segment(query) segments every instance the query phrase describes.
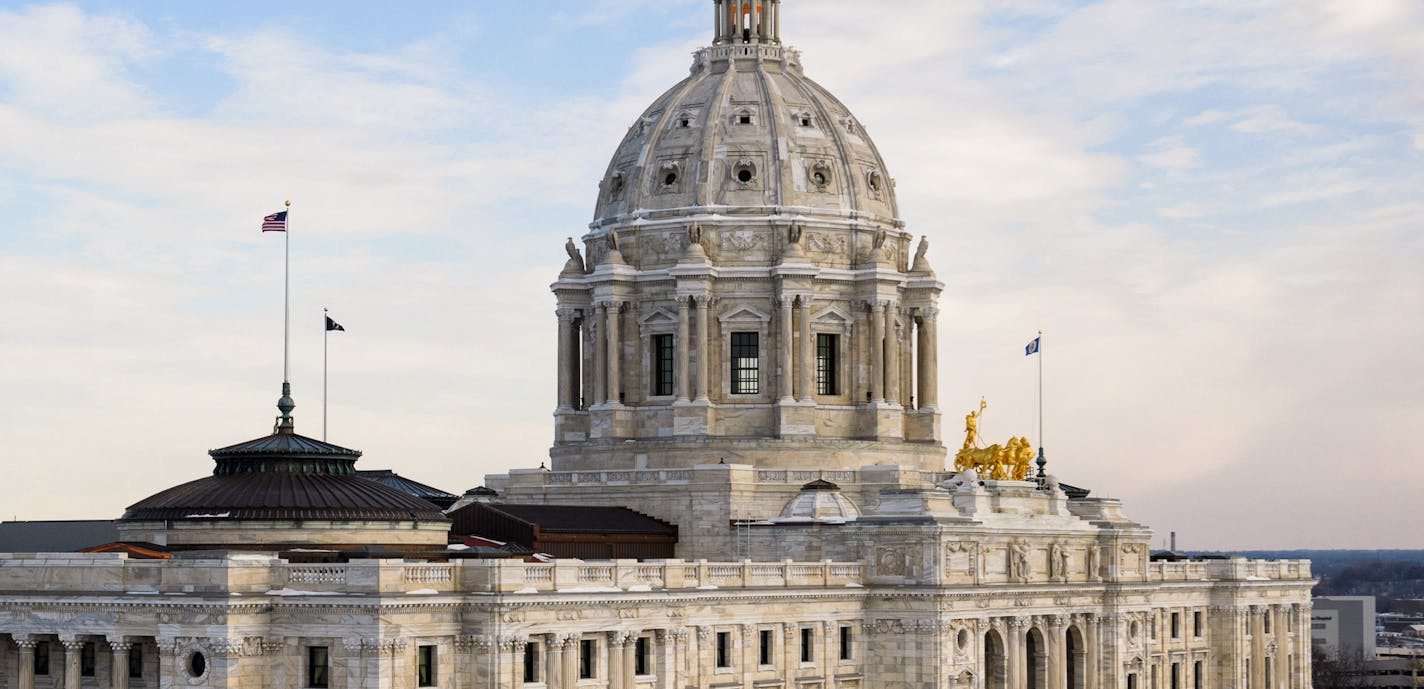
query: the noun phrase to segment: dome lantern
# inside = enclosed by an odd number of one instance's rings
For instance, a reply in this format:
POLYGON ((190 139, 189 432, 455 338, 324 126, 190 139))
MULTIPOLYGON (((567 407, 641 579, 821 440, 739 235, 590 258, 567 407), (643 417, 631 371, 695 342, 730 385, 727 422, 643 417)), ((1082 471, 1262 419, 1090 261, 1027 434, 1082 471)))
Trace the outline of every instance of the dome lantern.
POLYGON ((780 0, 714 0, 714 44, 721 45, 741 43, 780 44, 780 0))

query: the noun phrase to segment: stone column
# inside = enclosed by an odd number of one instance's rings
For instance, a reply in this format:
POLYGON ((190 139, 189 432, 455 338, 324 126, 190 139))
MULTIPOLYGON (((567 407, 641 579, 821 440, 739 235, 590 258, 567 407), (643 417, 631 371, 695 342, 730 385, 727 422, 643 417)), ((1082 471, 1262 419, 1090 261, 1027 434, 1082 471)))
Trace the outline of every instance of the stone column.
POLYGON ((710 355, 708 329, 709 296, 704 295, 695 297, 698 359, 696 381, 696 400, 705 402, 709 400, 709 363, 710 355))
POLYGON ((1266 689, 1264 679, 1265 657, 1265 650, 1263 623, 1264 617, 1264 609, 1259 606, 1250 606, 1248 614, 1248 627, 1251 638, 1250 655, 1251 663, 1248 681, 1250 689, 1266 689))
POLYGON ((675 379, 676 401, 681 402, 687 402, 689 398, 688 374, 689 368, 689 310, 687 297, 679 297, 678 304, 678 328, 676 336, 676 362, 675 379))
POLYGON ((629 632, 626 638, 623 648, 622 660, 623 666, 623 674, 626 689, 633 689, 636 685, 636 644, 639 634, 638 632, 629 632))
POLYGON ((61 643, 64 650, 64 689, 81 689, 81 655, 84 642, 74 637, 67 638, 61 638, 61 643))
POLYGON ((1050 654, 1049 671, 1051 679, 1048 686, 1052 689, 1067 689, 1067 646, 1066 642, 1067 618, 1060 615, 1054 615, 1050 620, 1051 639, 1047 640, 1050 654))
POLYGON ((18 635, 13 638, 18 650, 18 658, 17 663, 18 681, 17 685, 19 689, 35 689, 35 680, 34 667, 36 646, 43 642, 30 635, 18 635))
POLYGON ((1024 658, 1023 637, 1025 633, 1026 622, 1025 618, 1014 618, 1006 621, 1005 628, 1005 658, 1006 662, 1005 683, 1007 689, 1024 689, 1024 658))
POLYGON ((107 641, 110 649, 110 667, 111 673, 110 686, 114 689, 128 689, 129 681, 128 654, 133 645, 123 637, 117 637, 117 640, 111 639, 107 641))
POLYGON ((895 323, 897 310, 893 301, 887 301, 883 303, 884 363, 884 395, 887 402, 894 403, 899 401, 900 387, 899 343, 898 330, 895 323))
POLYGON ((794 401, 793 339, 793 330, 792 313, 794 296, 782 293, 778 303, 780 311, 777 348, 780 371, 778 381, 780 393, 780 401, 784 404, 794 401))
POLYGON ((573 376, 574 369, 573 360, 573 325, 574 313, 572 309, 561 308, 557 309, 558 326, 558 357, 557 361, 558 409, 562 411, 570 410, 575 406, 573 376))
POLYGON ((1289 627, 1285 606, 1273 605, 1269 614, 1273 614, 1273 624, 1272 631, 1276 649, 1274 657, 1275 667, 1273 674, 1274 686, 1283 689, 1288 689, 1291 683, 1290 678, 1290 658, 1293 653, 1288 631, 1289 627))
POLYGON ((881 308, 879 302, 872 302, 871 327, 869 349, 871 369, 870 376, 870 389, 872 402, 879 403, 885 401, 884 392, 884 357, 886 348, 885 323, 885 310, 881 308))
POLYGON ((800 318, 800 375, 801 401, 810 402, 814 401, 815 386, 813 374, 815 367, 815 356, 814 339, 811 326, 810 295, 801 295, 798 299, 800 318))
POLYGON ((919 359, 918 380, 919 384, 918 395, 918 408, 927 411, 937 411, 937 308, 928 307, 922 310, 919 330, 918 353, 919 359))
POLYGON ((621 338, 621 315, 622 305, 619 301, 608 304, 607 319, 608 349, 608 401, 613 404, 621 404, 622 383, 621 370, 622 347, 621 338))
POLYGON ((625 677, 623 657, 627 636, 625 632, 610 632, 606 634, 607 646, 607 663, 608 685, 609 689, 627 689, 627 683, 625 677))
POLYGON ((607 371, 607 338, 605 334, 607 320, 606 313, 608 304, 599 304, 594 306, 595 324, 590 331, 594 341, 594 397, 593 404, 602 404, 608 401, 607 371))
POLYGON ((563 657, 562 649, 566 642, 565 638, 560 635, 550 634, 545 637, 545 684, 551 689, 563 689, 562 663, 563 657))
POLYGON ((580 636, 571 634, 562 637, 562 689, 572 689, 577 686, 580 636))

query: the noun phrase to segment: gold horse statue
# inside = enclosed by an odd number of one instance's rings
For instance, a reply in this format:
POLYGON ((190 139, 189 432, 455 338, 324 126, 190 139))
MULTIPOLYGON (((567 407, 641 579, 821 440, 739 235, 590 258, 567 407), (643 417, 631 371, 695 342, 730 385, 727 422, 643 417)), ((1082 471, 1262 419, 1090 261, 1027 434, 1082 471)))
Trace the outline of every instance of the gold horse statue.
POLYGON ((978 423, 988 403, 981 399, 979 410, 966 415, 965 430, 966 435, 962 448, 956 453, 954 469, 961 473, 973 468, 978 475, 995 480, 1026 480, 1030 474, 1032 461, 1035 454, 1030 441, 1025 437, 1011 437, 1004 445, 994 444, 987 447, 979 447, 978 423))

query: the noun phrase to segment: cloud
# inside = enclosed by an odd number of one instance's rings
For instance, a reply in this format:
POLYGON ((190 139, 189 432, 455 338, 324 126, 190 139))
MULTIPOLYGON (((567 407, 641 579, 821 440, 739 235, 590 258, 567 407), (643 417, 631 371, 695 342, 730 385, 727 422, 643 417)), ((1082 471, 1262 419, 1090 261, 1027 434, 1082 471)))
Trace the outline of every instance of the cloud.
MULTIPOLYGON (((882 149, 911 229, 932 239, 931 261, 944 281, 941 400, 948 413, 987 394, 993 411, 985 432, 1018 435, 1032 428, 1032 363, 1018 354, 1028 335, 1044 327, 1049 467, 1067 481, 1126 499, 1130 515, 1202 547, 1360 544, 1349 509, 1385 521, 1415 518, 1402 487, 1422 480, 1407 432, 1424 418, 1424 373, 1407 347, 1422 338, 1421 229, 1419 8, 1414 3, 1097 3, 905 1, 867 26, 864 3, 786 4, 786 36, 805 50, 807 72, 847 102, 882 149), (1355 503, 1339 493, 1342 470, 1395 478, 1355 503), (1368 470, 1340 468, 1354 457, 1370 458, 1368 470)), ((590 21, 618 15, 592 43, 627 46, 628 63, 587 90, 537 90, 565 62, 474 65, 434 22, 405 45, 331 44, 270 28, 230 31, 41 5, 0 15, 0 42, 25 41, 30 57, 0 61, 0 193, 10 213, 1 244, 0 367, 0 429, 19 490, 11 509, 29 517, 113 516, 126 502, 210 469, 202 449, 264 433, 276 396, 281 269, 278 242, 253 227, 280 200, 294 195, 294 344, 299 426, 318 431, 319 308, 326 305, 349 330, 331 339, 332 438, 364 449, 367 468, 386 467, 456 491, 481 483, 485 472, 538 465, 551 437, 553 325, 547 285, 562 264, 562 238, 583 231, 608 155, 645 106, 687 72, 688 52, 706 38, 703 5, 626 2, 596 6, 590 21), (152 75, 180 62, 199 72, 205 94, 197 99, 152 75), (91 462, 93 469, 65 477, 66 502, 52 501, 55 459, 91 462), (633 20, 650 13, 685 29, 651 35, 633 20)), ((1367 545, 1406 545, 1407 535, 1377 530, 1367 545)), ((581 41, 562 48, 571 60, 595 48, 581 41)))

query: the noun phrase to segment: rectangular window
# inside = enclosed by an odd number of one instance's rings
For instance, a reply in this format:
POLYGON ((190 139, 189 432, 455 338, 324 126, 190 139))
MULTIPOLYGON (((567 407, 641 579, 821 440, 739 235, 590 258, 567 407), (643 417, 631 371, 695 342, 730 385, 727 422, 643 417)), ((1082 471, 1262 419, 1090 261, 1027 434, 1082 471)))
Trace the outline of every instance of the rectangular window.
POLYGON ((1180 638, 1180 613, 1174 612, 1171 615, 1171 638, 1176 639, 1180 638))
POLYGON ((840 644, 839 645, 839 656, 840 660, 852 660, 853 656, 853 642, 854 644, 853 630, 851 626, 841 626, 839 629, 840 644))
POLYGON ((817 395, 834 395, 839 394, 837 377, 838 367, 838 348, 839 336, 835 334, 816 334, 816 373, 817 395))
POLYGON ((656 396, 668 396, 674 394, 674 336, 670 334, 652 335, 651 340, 653 359, 652 394, 656 396))
POLYGON ((1245 661, 1245 683, 1246 689, 1252 689, 1252 679, 1253 675, 1252 668, 1252 659, 1248 657, 1245 661))
POLYGON ((1193 689, 1203 689, 1203 665, 1202 661, 1198 660, 1193 663, 1193 689))
POLYGON ((142 646, 135 644, 128 649, 128 665, 127 669, 129 678, 142 678, 144 657, 142 646))
POLYGON ((731 356, 731 394, 759 394, 759 334, 754 332, 735 332, 730 334, 731 356))
POLYGON ((1268 688, 1272 686, 1272 659, 1268 657, 1265 661, 1264 670, 1264 685, 1268 688))
POLYGON ((80 673, 82 677, 95 677, 95 645, 91 642, 87 642, 82 645, 80 653, 80 673))
POLYGON ((1194 636, 1200 638, 1203 633, 1203 614, 1199 611, 1193 611, 1193 622, 1194 636))
POLYGON ((716 668, 731 668, 730 655, 730 632, 716 632, 715 651, 715 664, 716 668))
POLYGON ((759 664, 763 666, 773 665, 774 639, 774 631, 766 628, 759 631, 759 664))
POLYGON ((1271 614, 1268 612, 1263 613, 1263 632, 1269 635, 1272 631, 1272 625, 1271 614))
POLYGON ((1182 689, 1180 681, 1180 663, 1174 662, 1171 665, 1171 689, 1182 689))
POLYGON ((580 679, 592 679, 595 675, 595 663, 596 641, 592 639, 581 639, 579 647, 579 666, 578 670, 580 679))
POLYGON ((646 676, 651 674, 650 669, 650 652, 648 638, 639 636, 635 641, 634 658, 634 672, 635 676, 646 676))
POLYGON ((417 666, 417 687, 432 687, 436 685, 437 653, 437 647, 433 645, 422 645, 418 647, 417 666))
POLYGON ((809 627, 804 627, 800 629, 800 661, 803 663, 809 663, 814 661, 814 644, 815 638, 814 629, 809 627))
POLYGON ((526 683, 536 683, 538 680, 538 644, 531 642, 527 642, 524 647, 523 662, 523 681, 526 683))
POLYGON ((1127 673, 1127 689, 1137 689, 1137 673, 1127 673))
POLYGON ((50 653, 49 642, 45 641, 41 641, 36 646, 34 650, 34 674, 38 676, 47 676, 50 672, 50 653))
POLYGON ((325 646, 312 646, 308 648, 307 686, 316 689, 324 689, 329 687, 329 649, 325 646))

